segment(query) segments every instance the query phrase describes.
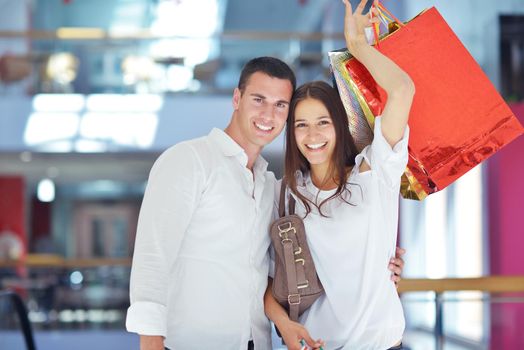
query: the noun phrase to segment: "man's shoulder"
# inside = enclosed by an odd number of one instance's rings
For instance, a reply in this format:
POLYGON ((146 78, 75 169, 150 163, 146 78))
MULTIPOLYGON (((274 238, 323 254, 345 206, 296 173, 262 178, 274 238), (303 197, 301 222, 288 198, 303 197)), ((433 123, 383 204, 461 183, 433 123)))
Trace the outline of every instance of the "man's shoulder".
POLYGON ((212 165, 210 162, 214 157, 213 153, 213 148, 209 146, 205 136, 197 138, 183 141, 176 144, 163 151, 155 161, 151 169, 151 174, 157 174, 161 173, 173 175, 173 171, 180 175, 185 174, 192 177, 196 177, 199 174, 206 178, 212 165))
POLYGON ((159 158, 177 159, 180 158, 194 158, 195 156, 200 157, 206 156, 210 153, 213 153, 213 148, 209 146, 209 136, 200 137, 188 140, 182 141, 170 147, 163 152, 162 153, 159 158))

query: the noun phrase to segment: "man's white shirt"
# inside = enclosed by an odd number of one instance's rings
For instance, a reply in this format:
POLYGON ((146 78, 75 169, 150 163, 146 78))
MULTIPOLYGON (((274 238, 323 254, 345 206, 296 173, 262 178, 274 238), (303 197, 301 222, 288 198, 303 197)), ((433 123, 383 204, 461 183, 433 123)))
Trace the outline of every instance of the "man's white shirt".
POLYGON ((254 341, 256 350, 271 349, 270 324, 264 313, 263 296, 267 285, 269 237, 268 233, 273 205, 275 178, 271 172, 267 172, 267 162, 259 155, 252 172, 246 168, 248 158, 243 149, 221 130, 214 128, 208 136, 180 143, 170 148, 159 157, 151 170, 139 217, 130 284, 131 305, 128 311, 126 325, 128 331, 146 335, 161 335, 165 337, 165 346, 174 349, 199 349, 212 348, 245 350, 250 339, 254 341))

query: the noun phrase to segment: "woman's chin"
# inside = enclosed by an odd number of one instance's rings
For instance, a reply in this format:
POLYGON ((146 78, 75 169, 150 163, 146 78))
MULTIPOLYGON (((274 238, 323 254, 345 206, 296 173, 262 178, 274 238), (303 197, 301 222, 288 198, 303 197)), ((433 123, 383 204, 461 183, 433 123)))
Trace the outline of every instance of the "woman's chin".
POLYGON ((323 165, 323 164, 328 162, 328 161, 327 157, 320 156, 307 156, 305 157, 310 165, 313 166, 323 165))

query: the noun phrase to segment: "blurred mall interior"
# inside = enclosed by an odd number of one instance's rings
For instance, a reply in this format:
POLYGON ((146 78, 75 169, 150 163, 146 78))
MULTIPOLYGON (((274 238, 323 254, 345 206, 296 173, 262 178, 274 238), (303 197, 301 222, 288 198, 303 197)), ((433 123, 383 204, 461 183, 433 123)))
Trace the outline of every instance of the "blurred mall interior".
MULTIPOLYGON (((232 112, 231 98, 243 64, 251 58, 264 55, 279 57, 291 65, 300 83, 312 80, 332 81, 327 51, 343 48, 343 3, 335 0, 0 0, 0 349, 114 349, 138 349, 138 336, 125 332, 125 317, 129 301, 129 278, 136 223, 149 171, 158 154, 179 141, 208 134, 213 127, 225 128, 232 112), (20 297, 25 308, 17 308, 15 295, 20 297)), ((401 199, 399 245, 407 249, 400 291, 407 321, 404 345, 411 350, 452 349, 524 349, 524 137, 520 137, 446 188, 421 201, 401 199)), ((403 22, 434 5, 524 125, 524 0, 431 1, 427 0, 383 0, 383 4, 403 22)), ((283 140, 281 136, 263 151, 271 170, 281 177, 283 140)))

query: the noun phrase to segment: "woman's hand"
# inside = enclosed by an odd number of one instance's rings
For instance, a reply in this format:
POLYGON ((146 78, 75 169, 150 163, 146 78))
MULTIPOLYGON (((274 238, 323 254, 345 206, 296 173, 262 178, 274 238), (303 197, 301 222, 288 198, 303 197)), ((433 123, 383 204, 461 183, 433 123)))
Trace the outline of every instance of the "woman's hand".
POLYGON ((392 272, 391 277, 391 279, 395 284, 398 289, 398 283, 399 283, 401 279, 401 275, 404 267, 404 261, 402 258, 406 251, 405 249, 398 247, 396 247, 396 253, 395 257, 390 259, 390 264, 389 262, 388 269, 392 272))
MULTIPOLYGON (((373 10, 364 15, 363 11, 368 0, 362 0, 353 14, 349 0, 343 0, 346 7, 345 18, 345 35, 347 47, 349 51, 371 74, 376 83, 387 92, 387 100, 382 113, 382 133, 387 142, 393 147, 403 138, 415 92, 415 86, 408 74, 404 71, 394 62, 375 48, 369 45, 366 40, 365 29, 375 23, 378 23, 378 18, 373 10), (370 13, 376 15, 371 18, 370 13)), ((377 0, 375 0, 375 7, 378 6, 377 0)))
POLYGON ((318 349, 322 346, 324 346, 324 342, 320 339, 316 340, 316 341, 312 339, 305 327, 299 323, 288 320, 284 322, 277 325, 279 331, 286 345, 289 350, 299 350, 303 349, 303 345, 301 343, 301 339, 312 349, 318 349))
MULTIPOLYGON (((375 16, 371 17, 372 11, 371 9, 367 14, 363 14, 363 11, 368 0, 362 0, 353 13, 353 11, 349 0, 342 0, 346 7, 345 14, 345 26, 344 31, 347 48, 354 57, 358 50, 358 49, 364 45, 369 45, 366 38, 365 28, 371 27, 373 23, 378 23, 379 19, 375 16)), ((379 0, 374 0, 375 4, 379 0)))
POLYGON ((265 314, 272 320, 282 336, 283 339, 288 348, 292 350, 301 350, 305 347, 300 341, 304 341, 309 349, 318 349, 324 345, 322 340, 313 340, 306 329, 299 323, 291 321, 286 311, 275 299, 272 293, 272 285, 273 281, 272 278, 268 278, 268 285, 264 297, 265 314))

